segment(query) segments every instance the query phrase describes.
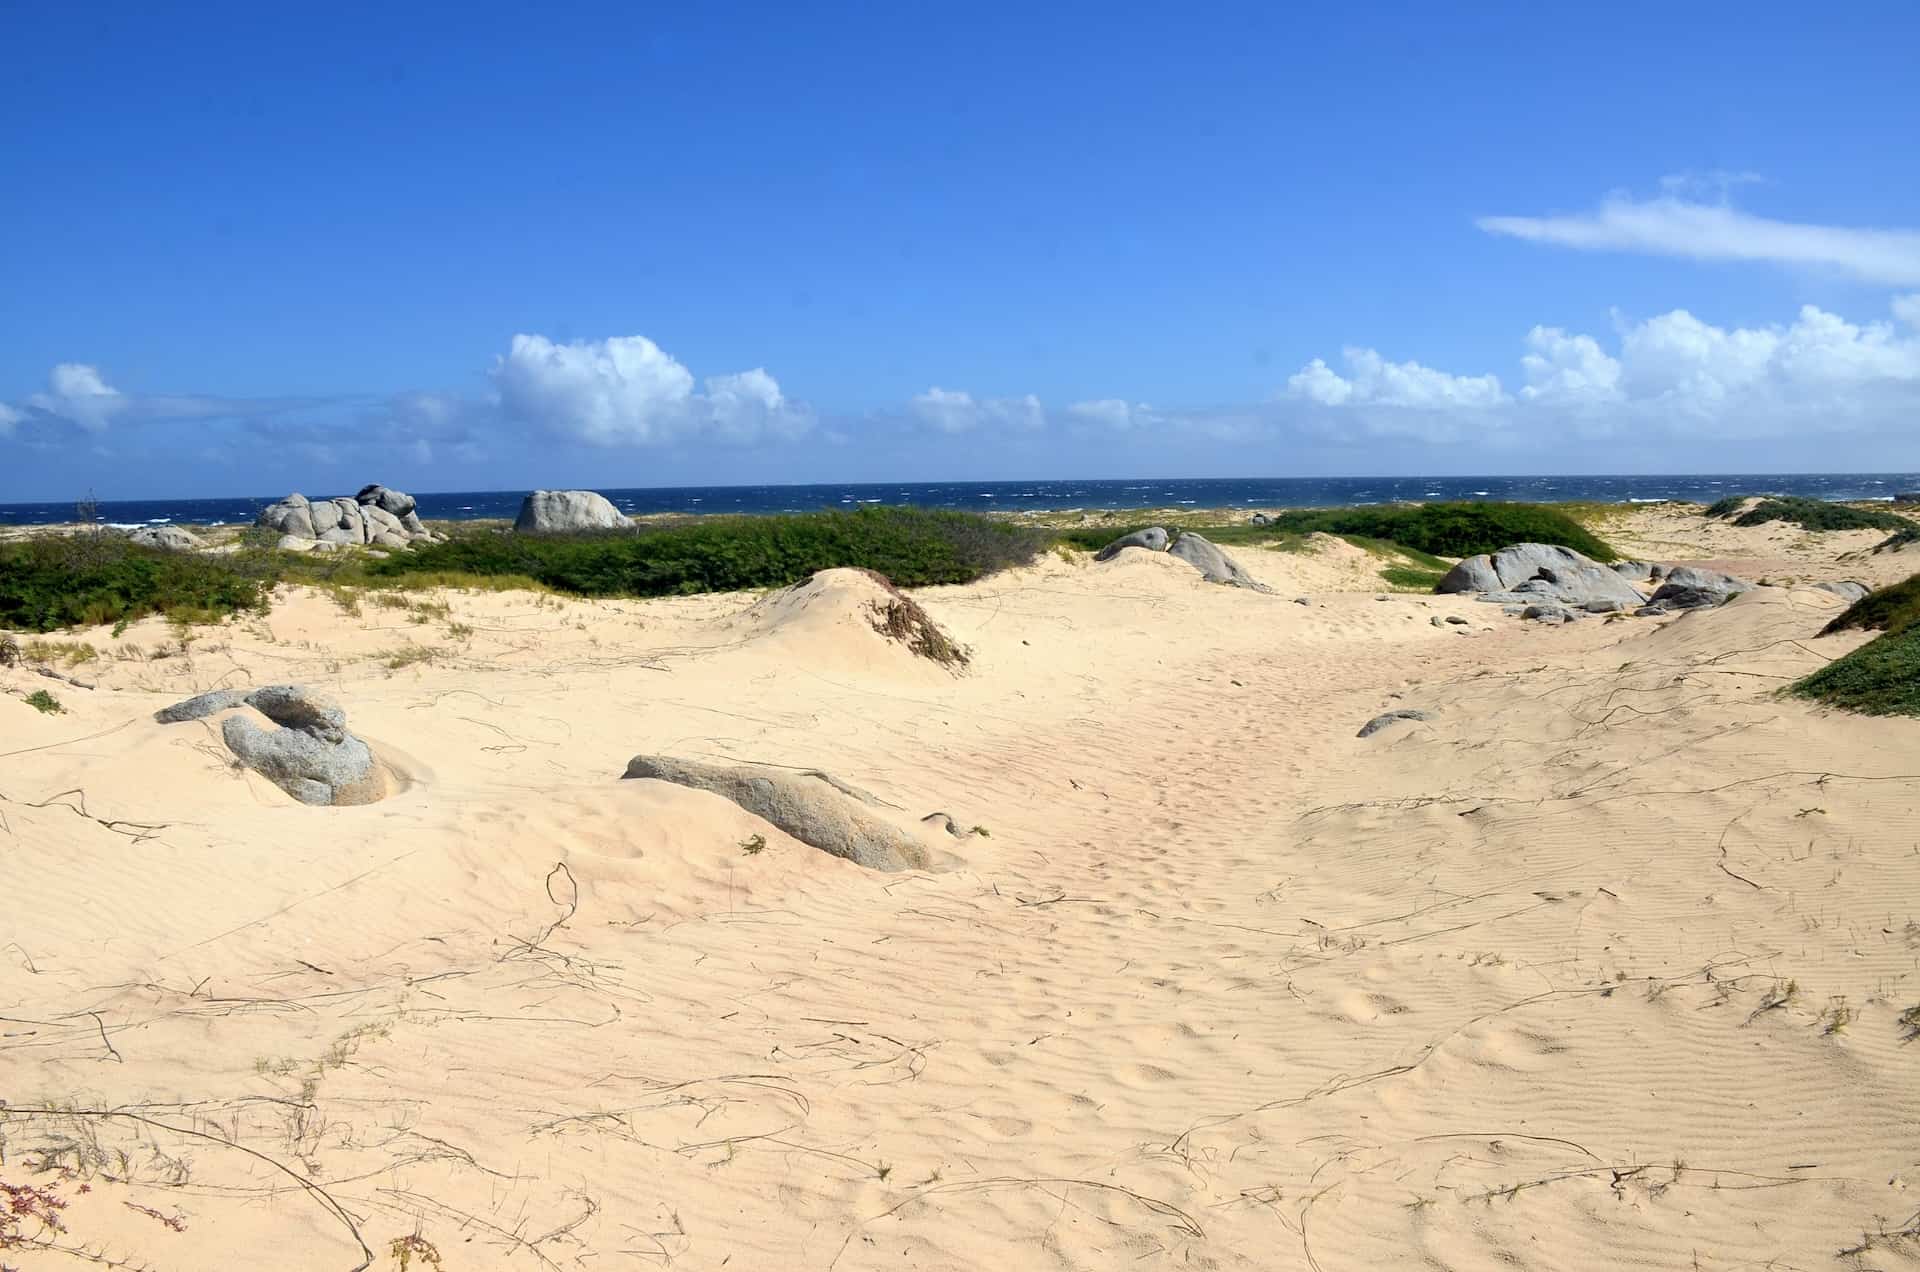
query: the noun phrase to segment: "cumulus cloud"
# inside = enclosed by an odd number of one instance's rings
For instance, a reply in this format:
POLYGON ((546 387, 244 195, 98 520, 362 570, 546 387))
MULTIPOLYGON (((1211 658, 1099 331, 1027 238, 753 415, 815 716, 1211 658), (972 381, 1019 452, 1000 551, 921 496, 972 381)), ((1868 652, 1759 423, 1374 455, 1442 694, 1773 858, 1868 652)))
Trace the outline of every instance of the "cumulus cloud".
POLYGON ((1681 309, 1639 321, 1617 318, 1617 353, 1592 336, 1537 325, 1526 336, 1520 361, 1523 385, 1510 396, 1495 376, 1456 376, 1412 363, 1392 363, 1371 349, 1347 349, 1343 376, 1316 358, 1289 379, 1284 398, 1310 411, 1310 426, 1323 435, 1407 434, 1434 441, 1508 437, 1550 438, 1563 428, 1588 438, 1613 436, 1751 439, 1855 430, 1888 431, 1910 426, 1920 402, 1920 304, 1905 296, 1892 305, 1898 320, 1857 323, 1809 304, 1788 325, 1722 328, 1681 309))
POLYGON ((1500 404, 1506 397, 1496 376, 1459 376, 1429 368, 1413 361, 1393 363, 1373 349, 1348 347, 1342 353, 1347 372, 1343 377, 1318 357, 1288 379, 1287 394, 1328 406, 1383 406, 1428 409, 1482 409, 1500 404))
POLYGON ((1158 427, 1168 422, 1168 416, 1146 403, 1129 403, 1119 397, 1076 402, 1067 407, 1067 414, 1082 433, 1094 430, 1119 433, 1158 427))
POLYGON ((651 445, 700 436, 743 443, 765 436, 796 437, 812 426, 811 413, 787 401, 774 378, 761 369, 707 378, 704 392, 696 391, 693 373, 649 339, 640 335, 558 344, 541 335, 518 334, 490 371, 503 410, 508 417, 599 446, 651 445))
POLYGON ((25 418, 23 413, 0 401, 0 437, 8 437, 12 435, 15 425, 25 418))
POLYGON ((1016 397, 976 399, 968 392, 934 386, 915 396, 909 401, 909 411, 915 419, 942 432, 959 433, 982 427, 998 427, 1020 431, 1038 430, 1046 424, 1046 414, 1038 397, 1032 394, 1016 397))
POLYGON ((107 383, 97 368, 82 363, 60 363, 49 372, 49 390, 30 395, 26 403, 31 407, 95 433, 104 431, 111 419, 127 407, 128 399, 107 383))
POLYGON ((1609 196, 1593 211, 1551 216, 1491 216, 1478 219, 1475 224, 1486 232, 1582 250, 1629 252, 1710 260, 1763 262, 1786 266, 1833 269, 1867 282, 1900 287, 1920 285, 1920 230, 1861 228, 1783 221, 1751 215, 1721 202, 1705 202, 1676 192, 1667 194, 1641 201, 1622 193, 1609 196))

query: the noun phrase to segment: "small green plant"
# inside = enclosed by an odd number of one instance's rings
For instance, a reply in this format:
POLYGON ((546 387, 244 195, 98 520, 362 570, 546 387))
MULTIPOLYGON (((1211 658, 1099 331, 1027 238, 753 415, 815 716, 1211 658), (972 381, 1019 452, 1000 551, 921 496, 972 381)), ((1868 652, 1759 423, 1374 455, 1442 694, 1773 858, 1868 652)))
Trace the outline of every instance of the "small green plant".
POLYGON ((437 1269, 442 1267, 441 1255, 433 1245, 416 1233, 393 1239, 389 1246, 389 1254, 396 1262, 401 1272, 406 1272, 412 1266, 414 1259, 418 1258, 423 1269, 429 1267, 437 1269))
POLYGON ((450 639, 463 641, 471 639, 474 635, 476 629, 471 625, 457 621, 449 622, 446 631, 450 639))
POLYGON ((1854 1013, 1844 996, 1837 996, 1831 1000, 1823 1015, 1822 1033, 1826 1036, 1835 1036, 1844 1031, 1853 1019, 1854 1013))
POLYGON ((26 704, 44 714, 52 715, 64 713, 63 705, 47 690, 41 689, 27 695, 24 700, 26 704))
POLYGON ((767 845, 763 834, 756 833, 749 838, 741 842, 740 846, 744 855, 753 856, 758 855, 764 851, 767 845))
POLYGON ((99 651, 92 644, 82 641, 53 641, 37 639, 28 641, 20 650, 21 657, 26 661, 51 665, 57 663, 74 666, 96 659, 99 651))
POLYGON ((433 663, 441 655, 439 650, 429 646, 404 646, 380 652, 375 655, 390 669, 397 670, 420 664, 433 663))
POLYGON ((991 837, 991 833, 985 825, 976 824, 971 829, 972 833, 981 837, 991 837))

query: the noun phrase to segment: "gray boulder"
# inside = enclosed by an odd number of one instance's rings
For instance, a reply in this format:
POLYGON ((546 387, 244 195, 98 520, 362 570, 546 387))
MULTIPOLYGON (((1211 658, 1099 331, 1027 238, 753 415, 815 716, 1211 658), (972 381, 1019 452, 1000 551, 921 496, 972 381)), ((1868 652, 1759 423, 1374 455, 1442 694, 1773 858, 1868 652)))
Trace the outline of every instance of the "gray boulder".
POLYGON ((1215 545, 1198 534, 1188 532, 1182 534, 1168 550, 1171 555, 1185 561, 1199 571, 1205 581, 1244 588, 1264 593, 1272 591, 1256 580, 1215 545))
POLYGON ((1679 566, 1668 571, 1661 584, 1648 599, 1650 603, 1663 605, 1669 609, 1689 609, 1714 607, 1736 595, 1753 589, 1753 584, 1737 577, 1715 571, 1679 566))
POLYGON ((244 714, 234 714, 222 721, 222 737, 229 749, 243 764, 264 776, 298 800, 311 805, 336 806, 372 803, 384 793, 370 748, 357 738, 343 733, 336 742, 295 728, 262 729, 244 714))
POLYGON ((1652 563, 1643 561, 1619 561, 1611 564, 1610 568, 1616 573, 1627 579, 1637 581, 1650 581, 1658 576, 1658 567, 1652 563))
POLYGON ((206 546, 199 537, 180 527, 168 525, 151 525, 137 528, 128 534, 129 542, 140 546, 170 551, 189 551, 206 546))
POLYGON ((1170 536, 1166 529, 1159 527, 1149 527, 1120 537, 1099 550, 1093 558, 1097 561, 1106 561, 1116 557, 1126 548, 1140 548, 1154 552, 1166 551, 1170 536))
POLYGON ((416 512, 416 500, 406 493, 390 489, 378 484, 373 484, 362 488, 355 496, 355 500, 364 507, 377 508, 397 519, 416 512))
POLYGON ((1850 604, 1854 603, 1868 595, 1870 590, 1865 584, 1855 581, 1832 581, 1813 584, 1813 588, 1837 595, 1850 604))
POLYGON ((177 723, 200 719, 218 712, 240 706, 245 700, 245 691, 236 689, 221 689, 198 695, 155 712, 154 719, 161 724, 177 723))
POLYGON ((1434 718, 1431 713, 1421 709, 1403 708, 1386 712, 1371 719, 1355 735, 1359 738, 1366 738, 1402 720, 1415 721, 1426 721, 1434 718))
POLYGON ((257 515, 256 525, 280 531, 282 535, 311 540, 318 536, 312 520, 309 501, 296 491, 285 499, 269 505, 257 515))
POLYGON ((1267 514, 1261 513, 1254 513, 1249 517, 1248 524, 1255 526, 1268 526, 1273 524, 1273 518, 1267 514))
POLYGON ((521 533, 548 533, 629 527, 634 523, 597 492, 577 490, 561 491, 537 490, 525 497, 513 529, 521 533))
POLYGON ((1494 569, 1490 555, 1482 554, 1463 559, 1450 570, 1436 586, 1436 592, 1443 594, 1465 593, 1469 592, 1496 593, 1505 589, 1494 569))
POLYGON ((303 731, 327 741, 338 741, 345 733, 346 718, 343 710, 329 699, 311 693, 303 686, 295 684, 265 686, 245 695, 243 700, 278 725, 303 731))
POLYGON ((1577 604, 1591 600, 1614 599, 1637 605, 1646 601, 1646 596, 1621 575, 1566 547, 1526 542, 1506 548, 1491 557, 1491 565, 1503 588, 1514 591, 1530 590, 1563 602, 1577 604), (1528 590, 1523 584, 1535 585, 1528 590))
POLYGON ((904 830, 865 810, 841 785, 819 774, 754 765, 725 766, 660 756, 639 755, 630 760, 624 778, 660 780, 720 795, 810 846, 869 868, 887 871, 929 868, 927 847, 904 830))
POLYGON ((1538 603, 1524 606, 1519 617, 1527 620, 1554 623, 1572 623, 1579 617, 1578 613, 1560 604, 1548 603, 1538 603))

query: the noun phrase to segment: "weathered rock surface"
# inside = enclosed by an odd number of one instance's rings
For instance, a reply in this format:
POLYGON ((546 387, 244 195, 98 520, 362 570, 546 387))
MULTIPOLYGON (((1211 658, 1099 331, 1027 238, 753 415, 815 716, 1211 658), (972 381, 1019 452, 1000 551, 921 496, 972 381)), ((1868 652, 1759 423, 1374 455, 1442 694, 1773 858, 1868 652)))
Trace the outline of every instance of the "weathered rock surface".
POLYGON ((1812 586, 1817 590, 1823 590, 1839 596, 1850 604, 1864 598, 1872 590, 1864 584, 1856 581, 1832 581, 1816 583, 1812 586))
POLYGON ((1426 721, 1434 718, 1431 712, 1415 708, 1403 708, 1386 712, 1371 719, 1357 732, 1356 737, 1366 738, 1400 721, 1426 721))
POLYGON ((549 533, 630 527, 633 523, 601 495, 593 491, 575 490, 562 491, 536 490, 524 499, 513 529, 521 533, 549 533))
POLYGON ((1721 604, 1735 595, 1752 590, 1753 584, 1737 577, 1715 571, 1679 566, 1668 571, 1660 585, 1648 599, 1650 603, 1673 609, 1707 608, 1721 604))
POLYGON ((1491 555, 1481 554, 1462 559, 1442 579, 1435 589, 1437 593, 1450 594, 1471 592, 1496 593, 1506 589, 1494 570, 1491 555))
POLYGON ((129 533, 129 541, 140 546, 171 551, 189 551, 205 546, 203 541, 197 536, 183 528, 169 525, 140 526, 129 533))
POLYGON ((1648 581, 1658 578, 1660 567, 1651 562, 1641 561, 1619 561, 1611 564, 1610 568, 1627 579, 1637 581, 1648 581))
POLYGON ((418 519, 414 497, 376 484, 365 487, 354 497, 311 500, 297 492, 263 509, 256 519, 256 525, 281 531, 280 548, 303 551, 301 542, 289 544, 288 540, 347 546, 376 544, 388 548, 408 547, 415 543, 435 541, 436 536, 418 519))
POLYGON ((1621 571, 1598 563, 1573 550, 1557 545, 1526 543, 1511 546, 1493 554, 1466 558, 1453 567, 1435 588, 1440 593, 1480 592, 1480 599, 1509 604, 1531 605, 1550 602, 1562 606, 1584 606, 1594 602, 1615 602, 1622 608, 1644 604, 1648 598, 1621 571))
POLYGON ((1215 545, 1198 534, 1188 532, 1181 535, 1168 550, 1171 555, 1185 561, 1199 571, 1205 581, 1244 588, 1268 594, 1270 589, 1256 580, 1215 545))
POLYGON ((1569 623, 1578 620, 1579 614, 1563 605, 1552 603, 1537 603, 1524 606, 1519 617, 1527 620, 1554 623, 1569 623))
POLYGON ((246 691, 237 689, 223 689, 201 694, 172 705, 155 712, 154 719, 163 724, 184 722, 200 718, 242 705, 246 696, 246 691))
POLYGON ((926 868, 930 865, 926 846, 904 830, 863 808, 844 786, 820 775, 756 765, 725 766, 662 756, 639 755, 630 760, 624 778, 660 780, 720 795, 810 846, 869 868, 888 871, 926 868))
POLYGON ((1140 548, 1155 552, 1166 551, 1170 536, 1166 529, 1159 527, 1149 527, 1120 537, 1099 550, 1093 558, 1097 561, 1107 561, 1117 556, 1126 548, 1140 548))
POLYGON ((385 789, 371 750, 345 729, 345 714, 338 705, 297 685, 275 685, 252 690, 228 689, 202 694, 155 712, 155 720, 164 724, 200 719, 249 705, 280 727, 264 730, 245 714, 232 714, 221 722, 221 737, 235 757, 303 803, 327 806, 371 803, 382 797, 385 789))

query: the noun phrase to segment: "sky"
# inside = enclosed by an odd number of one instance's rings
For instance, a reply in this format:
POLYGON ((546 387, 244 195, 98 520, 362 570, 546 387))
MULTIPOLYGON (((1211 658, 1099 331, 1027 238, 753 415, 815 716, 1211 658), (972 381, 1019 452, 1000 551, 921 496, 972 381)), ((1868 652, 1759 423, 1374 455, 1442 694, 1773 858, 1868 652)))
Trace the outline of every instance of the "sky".
POLYGON ((1920 469, 1919 7, 1909 4, 1330 5, 1073 3, 948 5, 50 4, 0 3, 0 501, 332 493, 375 481, 414 491, 872 480, 1920 469))

